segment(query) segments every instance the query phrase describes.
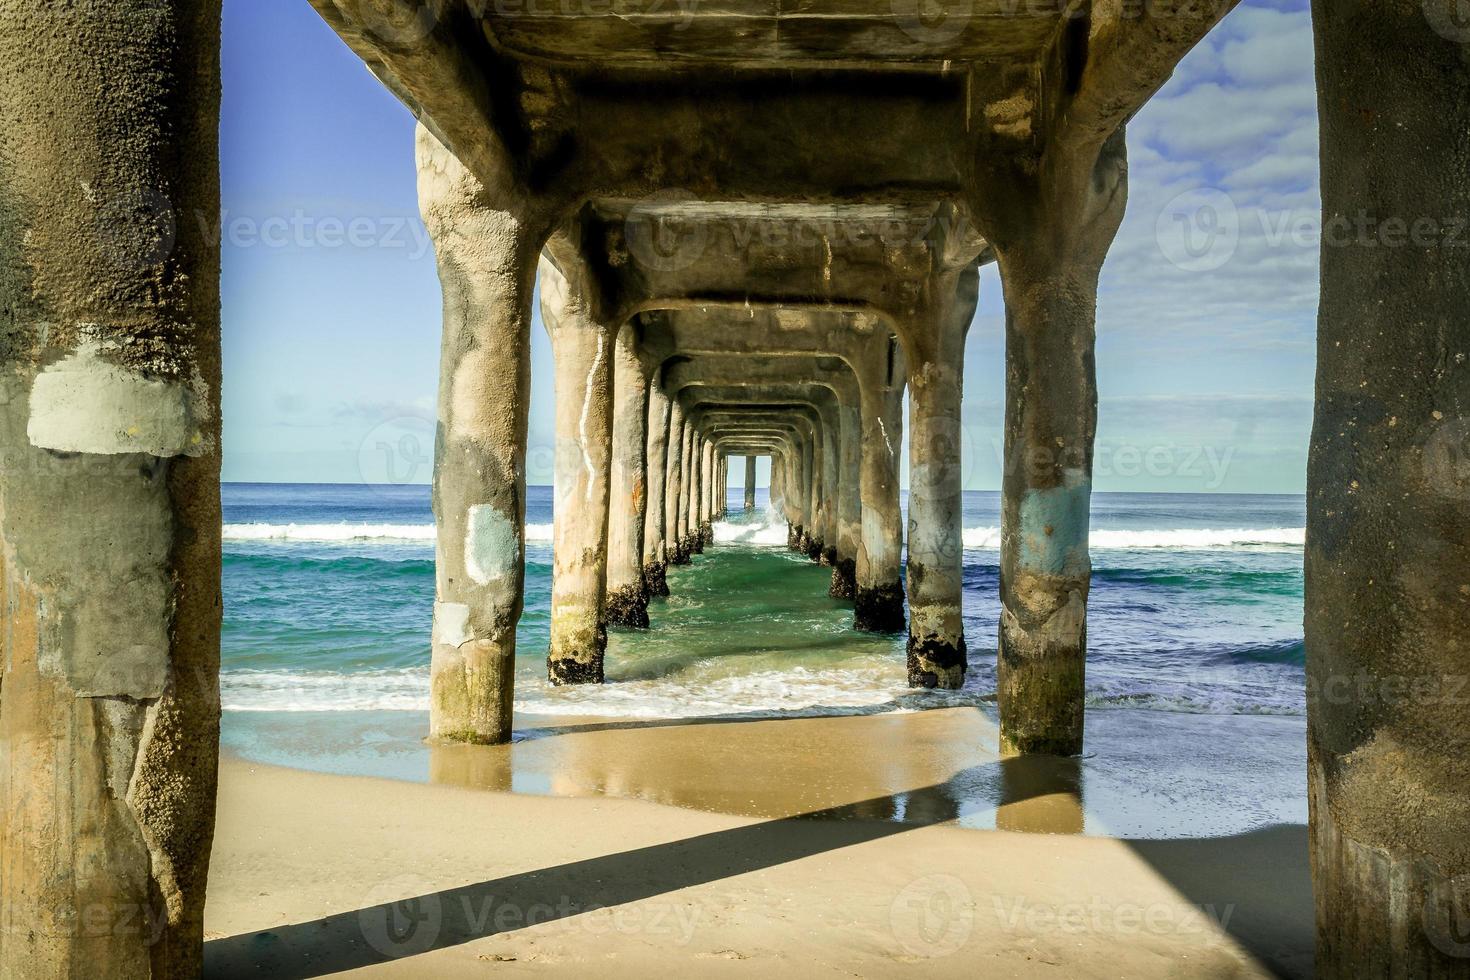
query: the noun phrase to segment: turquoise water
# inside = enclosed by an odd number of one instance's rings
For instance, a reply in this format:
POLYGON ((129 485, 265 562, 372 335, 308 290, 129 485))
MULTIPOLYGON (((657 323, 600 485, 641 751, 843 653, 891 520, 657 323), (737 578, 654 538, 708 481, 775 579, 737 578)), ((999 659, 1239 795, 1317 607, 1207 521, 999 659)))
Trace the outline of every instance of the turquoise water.
MULTIPOLYGON (((731 493, 732 522, 719 528, 717 545, 676 575, 676 594, 651 606, 655 628, 645 633, 614 633, 609 646, 606 686, 557 689, 546 684, 544 662, 549 625, 551 490, 530 489, 525 613, 518 632, 517 709, 523 713, 668 718, 721 715, 842 713, 935 705, 982 704, 993 698, 998 566, 998 494, 966 493, 965 611, 971 663, 966 688, 958 692, 912 692, 905 685, 903 638, 877 637, 849 630, 850 608, 825 596, 825 571, 784 550, 785 530, 759 508, 753 516, 738 514, 738 493, 731 493)), ((234 484, 225 486, 225 619, 222 684, 226 712, 424 711, 427 706, 430 619, 434 591, 433 534, 428 487, 315 486, 234 484)), ((1091 707, 1222 715, 1304 715, 1301 546, 1305 504, 1301 496, 1096 494, 1092 514, 1094 575, 1089 624, 1088 696, 1091 707)))

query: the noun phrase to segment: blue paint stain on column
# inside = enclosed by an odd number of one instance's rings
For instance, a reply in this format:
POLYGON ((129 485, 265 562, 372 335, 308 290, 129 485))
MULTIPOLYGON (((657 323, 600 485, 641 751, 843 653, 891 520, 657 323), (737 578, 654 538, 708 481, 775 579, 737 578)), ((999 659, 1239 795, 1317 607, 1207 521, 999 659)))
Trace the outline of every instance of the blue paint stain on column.
POLYGON ((1033 573, 1055 576, 1086 574, 1089 566, 1086 549, 1090 519, 1090 479, 1077 471, 1068 471, 1063 486, 1027 491, 1023 496, 1020 507, 1020 565, 1033 573))

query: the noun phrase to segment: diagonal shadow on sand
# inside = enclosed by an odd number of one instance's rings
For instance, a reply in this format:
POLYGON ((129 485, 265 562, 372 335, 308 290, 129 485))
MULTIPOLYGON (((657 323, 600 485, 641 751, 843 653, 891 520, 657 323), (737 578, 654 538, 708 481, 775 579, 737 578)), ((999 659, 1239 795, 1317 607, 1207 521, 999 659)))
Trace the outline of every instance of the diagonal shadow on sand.
MULTIPOLYGON (((371 966, 613 906, 626 904, 956 819, 961 815, 960 795, 950 784, 996 766, 1004 785, 1011 788, 1003 806, 1076 786, 1065 765, 1026 757, 1001 760, 961 772, 947 782, 911 791, 551 867, 354 910, 266 931, 217 939, 205 944, 206 977, 310 978, 371 966)), ((1222 927, 1265 966, 1284 977, 1310 973, 1312 910, 1305 827, 1279 826, 1234 837, 1192 840, 1128 842, 1142 858, 1192 904, 1230 911, 1222 927), (1284 866, 1279 856, 1283 850, 1300 858, 1284 866)))

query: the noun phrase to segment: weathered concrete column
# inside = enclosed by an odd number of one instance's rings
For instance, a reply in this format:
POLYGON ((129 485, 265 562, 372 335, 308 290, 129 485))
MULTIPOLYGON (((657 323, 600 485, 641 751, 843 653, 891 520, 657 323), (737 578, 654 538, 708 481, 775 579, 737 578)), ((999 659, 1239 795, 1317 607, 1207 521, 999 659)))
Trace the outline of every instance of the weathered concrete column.
POLYGON ((908 679, 911 686, 951 689, 962 688, 967 665, 967 651, 963 627, 962 378, 965 336, 975 310, 978 293, 978 270, 972 265, 955 274, 936 276, 924 319, 914 324, 911 333, 918 349, 910 362, 910 479, 907 578, 909 616, 908 679))
POLYGON ((705 483, 703 467, 703 440, 699 430, 694 428, 689 444, 689 464, 690 493, 687 518, 687 533, 691 555, 703 553, 703 540, 701 532, 702 511, 705 504, 705 483))
POLYGON ((546 233, 538 218, 506 209, 505 197, 518 207, 524 202, 508 188, 486 188, 422 125, 417 134, 420 209, 434 243, 443 297, 443 322, 433 503, 437 529, 430 728, 432 736, 477 742, 502 742, 510 739, 515 631, 521 612, 524 558, 525 452, 529 398, 529 328, 537 258, 546 233))
POLYGON ((667 523, 665 496, 668 480, 670 402, 659 384, 653 382, 649 387, 647 438, 646 451, 647 492, 643 555, 645 593, 651 596, 668 596, 666 567, 668 562, 667 523))
POLYGON ((819 548, 813 558, 830 567, 837 564, 837 546, 840 532, 839 517, 839 487, 842 463, 841 452, 841 419, 836 399, 830 390, 815 386, 813 390, 815 405, 818 413, 822 447, 821 469, 822 477, 820 494, 821 502, 819 548))
POLYGON ((713 543, 713 522, 716 516, 716 487, 718 480, 718 467, 715 456, 715 448, 712 440, 704 439, 703 444, 703 457, 704 491, 702 496, 703 504, 699 533, 701 541, 701 548, 709 546, 713 543))
POLYGON ((899 479, 900 454, 903 435, 903 393, 906 364, 895 338, 885 350, 873 351, 854 367, 858 374, 862 419, 861 514, 862 540, 857 562, 857 588, 854 603, 854 627, 868 632, 897 633, 905 629, 905 604, 901 572, 903 532, 899 479))
POLYGON ((601 322, 579 269, 563 271, 545 257, 540 264, 542 319, 552 340, 555 363, 556 405, 555 502, 553 539, 553 583, 548 677, 553 684, 602 683, 606 640, 605 601, 607 574, 610 460, 612 433, 612 391, 613 331, 601 322))
POLYGON ((0 19, 0 143, 0 499, 0 977, 196 977, 202 969, 202 919, 214 819, 219 725, 218 677, 221 604, 219 241, 207 231, 218 218, 219 2, 132 0, 82 6, 15 0, 0 19))
POLYGON ((637 347, 637 328, 630 322, 620 328, 614 349, 613 382, 614 394, 609 517, 606 620, 609 625, 646 629, 649 625, 644 568, 645 511, 648 501, 647 459, 649 384, 637 347))
POLYGON ((1470 143, 1470 70, 1462 23, 1452 0, 1407 4, 1362 0, 1313 3, 1321 125, 1323 225, 1315 414, 1308 468, 1305 621, 1308 709, 1308 778, 1319 978, 1470 976, 1465 914, 1470 905, 1470 639, 1470 280, 1462 232, 1470 207, 1470 143))
POLYGON ((1082 748, 1087 599, 1090 581, 1088 538, 1092 465, 1097 403, 1094 355, 1094 324, 1098 273, 1122 216, 1126 193, 1126 150, 1121 128, 1099 152, 1055 148, 1037 186, 1016 187, 999 196, 1021 212, 998 224, 995 238, 1007 310, 1006 442, 1002 500, 1001 597, 998 692, 1002 747, 1005 751, 1076 755, 1082 748))
POLYGON ((698 494, 697 433, 686 417, 683 433, 683 446, 679 527, 680 547, 687 560, 699 550, 695 546, 694 531, 697 527, 696 504, 698 494))
POLYGON ((722 454, 718 458, 718 466, 716 506, 715 516, 718 521, 727 518, 728 505, 727 501, 728 495, 728 457, 722 454))
POLYGON ((862 466, 860 405, 854 387, 849 400, 839 397, 840 435, 840 472, 837 489, 837 534, 829 595, 834 598, 852 600, 856 598, 857 584, 856 573, 857 557, 861 549, 861 476, 862 466))
POLYGON ((802 447, 802 493, 804 516, 801 536, 798 542, 799 549, 814 561, 820 557, 821 468, 822 462, 820 447, 820 427, 809 425, 805 434, 802 447))
POLYGON ((756 501, 756 477, 757 457, 748 454, 745 459, 744 510, 748 513, 755 511, 756 501))
POLYGON ((666 524, 665 528, 667 563, 674 565, 689 564, 690 556, 685 547, 683 524, 684 504, 686 424, 683 409, 676 399, 669 399, 671 405, 668 447, 667 484, 665 502, 666 524))
POLYGON ((812 449, 811 441, 804 433, 795 438, 790 461, 790 479, 787 491, 788 506, 794 516, 789 536, 788 547, 794 551, 806 553, 809 534, 811 491, 811 471, 812 449))

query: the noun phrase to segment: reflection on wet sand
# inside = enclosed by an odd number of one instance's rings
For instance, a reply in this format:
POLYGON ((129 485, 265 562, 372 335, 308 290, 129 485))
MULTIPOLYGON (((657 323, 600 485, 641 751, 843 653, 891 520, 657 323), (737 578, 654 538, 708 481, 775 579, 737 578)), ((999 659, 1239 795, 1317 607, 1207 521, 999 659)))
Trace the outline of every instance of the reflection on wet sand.
POLYGON ((1303 725, 1300 718, 1213 716, 1162 712, 1098 711, 1088 714, 1086 755, 1079 760, 999 758, 993 720, 987 708, 956 708, 818 717, 631 720, 518 716, 518 741, 508 746, 427 746, 422 738, 427 716, 408 712, 360 713, 346 726, 340 713, 229 713, 226 747, 251 760, 328 772, 427 781, 534 795, 628 797, 684 808, 770 819, 818 812, 825 818, 924 824, 954 822, 965 828, 1154 839, 1237 835, 1276 824, 1305 824, 1303 725))
POLYGON ((995 816, 996 829, 1035 833, 1080 834, 1084 828, 1084 812, 1081 763, 1078 759, 1041 756, 1015 756, 1000 761, 1001 793, 995 816))
POLYGON ((430 779, 434 782, 496 790, 568 796, 619 796, 692 809, 778 819, 819 812, 841 818, 931 825, 993 814, 997 828, 1045 833, 1080 833, 1084 826, 1077 760, 997 758, 994 724, 977 709, 955 709, 848 719, 802 718, 696 723, 577 723, 531 729, 522 740, 507 746, 433 745, 430 749, 430 779))

